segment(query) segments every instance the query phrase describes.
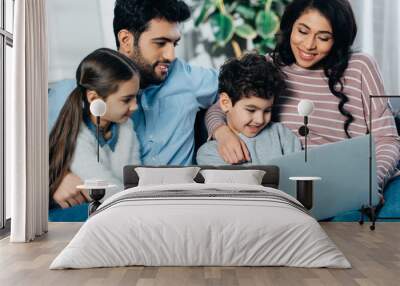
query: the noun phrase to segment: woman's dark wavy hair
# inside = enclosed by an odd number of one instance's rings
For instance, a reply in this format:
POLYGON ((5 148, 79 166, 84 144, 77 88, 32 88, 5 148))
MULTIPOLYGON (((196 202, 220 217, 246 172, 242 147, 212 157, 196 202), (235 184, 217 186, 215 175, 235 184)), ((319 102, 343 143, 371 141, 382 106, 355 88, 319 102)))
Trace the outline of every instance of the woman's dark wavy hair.
POLYGON ((139 72, 137 68, 129 58, 118 52, 107 48, 102 48, 96 50, 84 58, 77 68, 76 75, 76 87, 71 93, 63 106, 55 124, 51 131, 49 138, 49 186, 50 198, 52 198, 55 191, 59 186, 64 176, 69 170, 75 149, 77 139, 84 114, 89 114, 89 104, 86 94, 88 90, 95 91, 104 100, 111 94, 118 91, 119 82, 130 80, 135 76, 139 77, 139 72))
POLYGON ((231 100, 233 105, 242 98, 247 97, 254 96, 266 99, 274 98, 274 101, 285 92, 286 85, 281 71, 271 62, 267 61, 265 56, 254 53, 248 53, 243 55, 240 59, 233 58, 226 61, 221 67, 219 75, 219 82, 218 93, 226 92, 231 100))
POLYGON ((281 20, 280 30, 277 36, 277 45, 272 55, 274 62, 279 66, 285 66, 295 63, 295 58, 292 51, 290 43, 290 38, 295 21, 306 11, 315 9, 329 20, 332 27, 334 43, 329 54, 316 65, 323 68, 325 74, 328 78, 328 82, 329 88, 333 95, 341 99, 338 106, 339 112, 347 118, 344 124, 344 131, 349 138, 351 137, 348 131, 349 126, 354 119, 350 112, 343 107, 348 102, 348 98, 343 92, 343 84, 342 77, 348 66, 348 63, 352 53, 351 47, 357 34, 357 27, 354 15, 352 9, 348 0, 295 0, 287 6, 281 20))
POLYGON ((137 45, 141 34, 148 29, 149 22, 153 19, 164 19, 170 22, 175 23, 185 22, 190 16, 190 10, 185 2, 178 0, 116 0, 114 10, 114 15, 113 26, 117 49, 120 46, 118 38, 119 30, 126 29, 133 33, 135 40, 135 44, 137 45))

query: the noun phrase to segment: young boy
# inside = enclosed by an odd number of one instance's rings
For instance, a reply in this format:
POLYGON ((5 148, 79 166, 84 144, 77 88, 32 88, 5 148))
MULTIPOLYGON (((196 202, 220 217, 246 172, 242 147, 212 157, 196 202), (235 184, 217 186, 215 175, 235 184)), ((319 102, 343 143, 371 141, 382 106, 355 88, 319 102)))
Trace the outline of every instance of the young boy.
MULTIPOLYGON (((301 145, 299 140, 295 134, 281 124, 271 122, 271 116, 274 99, 281 95, 285 92, 285 83, 279 70, 263 56, 251 53, 245 55, 240 59, 229 59, 221 68, 219 78, 219 103, 222 110, 227 114, 227 124, 233 131, 237 133, 246 144, 251 156, 251 161, 242 163, 262 165, 267 163, 269 159, 301 150, 301 145)), ((210 141, 201 146, 197 154, 197 163, 200 165, 223 165, 227 164, 219 155, 216 141, 210 141)))

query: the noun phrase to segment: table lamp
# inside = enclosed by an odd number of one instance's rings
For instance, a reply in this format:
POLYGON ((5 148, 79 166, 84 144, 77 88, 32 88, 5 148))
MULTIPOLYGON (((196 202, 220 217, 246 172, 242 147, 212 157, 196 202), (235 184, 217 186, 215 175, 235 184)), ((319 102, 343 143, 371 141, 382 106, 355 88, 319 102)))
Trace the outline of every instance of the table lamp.
POLYGON ((308 122, 308 116, 313 112, 314 108, 314 103, 310 100, 304 99, 299 102, 298 107, 298 114, 304 117, 304 125, 300 127, 298 131, 300 135, 305 137, 305 149, 304 147, 305 153, 305 162, 307 162, 307 136, 309 132, 309 130, 307 126, 308 122))
POLYGON ((369 150, 369 197, 368 204, 362 206, 360 212, 361 210, 361 217, 359 223, 362 224, 364 223, 364 216, 369 217, 371 221, 370 230, 375 230, 375 224, 377 219, 381 219, 392 220, 390 219, 399 220, 400 217, 377 217, 383 205, 382 200, 378 205, 374 206, 372 203, 372 176, 377 175, 372 173, 372 155, 375 150, 373 150, 372 137, 372 129, 373 131, 372 124, 373 124, 372 117, 372 109, 373 107, 372 102, 373 98, 378 98, 381 100, 384 98, 390 99, 395 98, 400 98, 400 95, 369 95, 369 111, 370 109, 369 116, 369 150))
MULTIPOLYGON (((106 189, 115 186, 108 184, 105 180, 99 179, 89 179, 84 181, 84 185, 77 186, 78 189, 89 189, 89 195, 92 199, 89 205, 88 212, 89 216, 96 211, 96 209, 101 205, 100 200, 104 197, 106 189)), ((97 150, 97 160, 99 163, 99 143, 100 121, 100 117, 106 113, 107 108, 105 102, 101 99, 96 99, 91 102, 89 109, 92 115, 96 117, 96 128, 97 150)))
POLYGON ((99 163, 99 139, 100 121, 100 117, 105 115, 104 114, 106 113, 106 106, 105 102, 101 99, 96 99, 92 101, 90 105, 90 111, 92 115, 96 117, 96 126, 97 146, 97 160, 99 163))

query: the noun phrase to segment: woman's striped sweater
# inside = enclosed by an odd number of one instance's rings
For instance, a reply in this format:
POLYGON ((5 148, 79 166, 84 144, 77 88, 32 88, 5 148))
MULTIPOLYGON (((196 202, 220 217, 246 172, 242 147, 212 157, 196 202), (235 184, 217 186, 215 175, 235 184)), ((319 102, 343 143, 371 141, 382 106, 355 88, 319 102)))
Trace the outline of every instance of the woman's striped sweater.
MULTIPOLYGON (((324 74, 323 70, 314 70, 304 69, 294 64, 281 69, 286 76, 287 93, 277 101, 278 115, 278 120, 298 135, 298 128, 303 125, 303 118, 297 113, 297 106, 300 100, 305 99, 313 100, 315 106, 314 111, 309 118, 309 145, 313 146, 340 141, 347 138, 344 129, 344 123, 346 119, 338 110, 339 99, 330 92, 328 85, 328 79, 324 74)), ((376 63, 371 57, 363 53, 354 53, 351 58, 348 67, 343 76, 343 91, 349 100, 344 106, 352 115, 354 119, 349 128, 349 134, 353 137, 367 134, 370 128, 369 123, 369 95, 385 95, 382 78, 376 63)), ((376 150, 377 172, 379 186, 383 187, 389 178, 393 176, 396 171, 396 166, 400 159, 400 141, 396 128, 393 116, 387 98, 374 98, 372 102, 372 133, 375 140, 376 150)), ((217 103, 207 111, 206 121, 209 134, 224 123, 224 115, 217 103)), ((300 136, 303 144, 304 138, 300 136)))

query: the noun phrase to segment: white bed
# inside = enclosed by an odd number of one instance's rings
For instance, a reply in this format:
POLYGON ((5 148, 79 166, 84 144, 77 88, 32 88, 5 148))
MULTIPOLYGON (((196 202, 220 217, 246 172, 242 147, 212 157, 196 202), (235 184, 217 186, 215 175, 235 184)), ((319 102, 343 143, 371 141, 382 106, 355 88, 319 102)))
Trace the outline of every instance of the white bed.
POLYGON ((140 186, 128 189, 109 198, 103 203, 95 214, 91 216, 68 245, 51 264, 50 269, 106 267, 135 265, 158 266, 276 266, 350 268, 350 264, 326 234, 315 219, 292 197, 279 190, 263 186, 234 184, 204 184, 192 183, 157 186, 140 186))

